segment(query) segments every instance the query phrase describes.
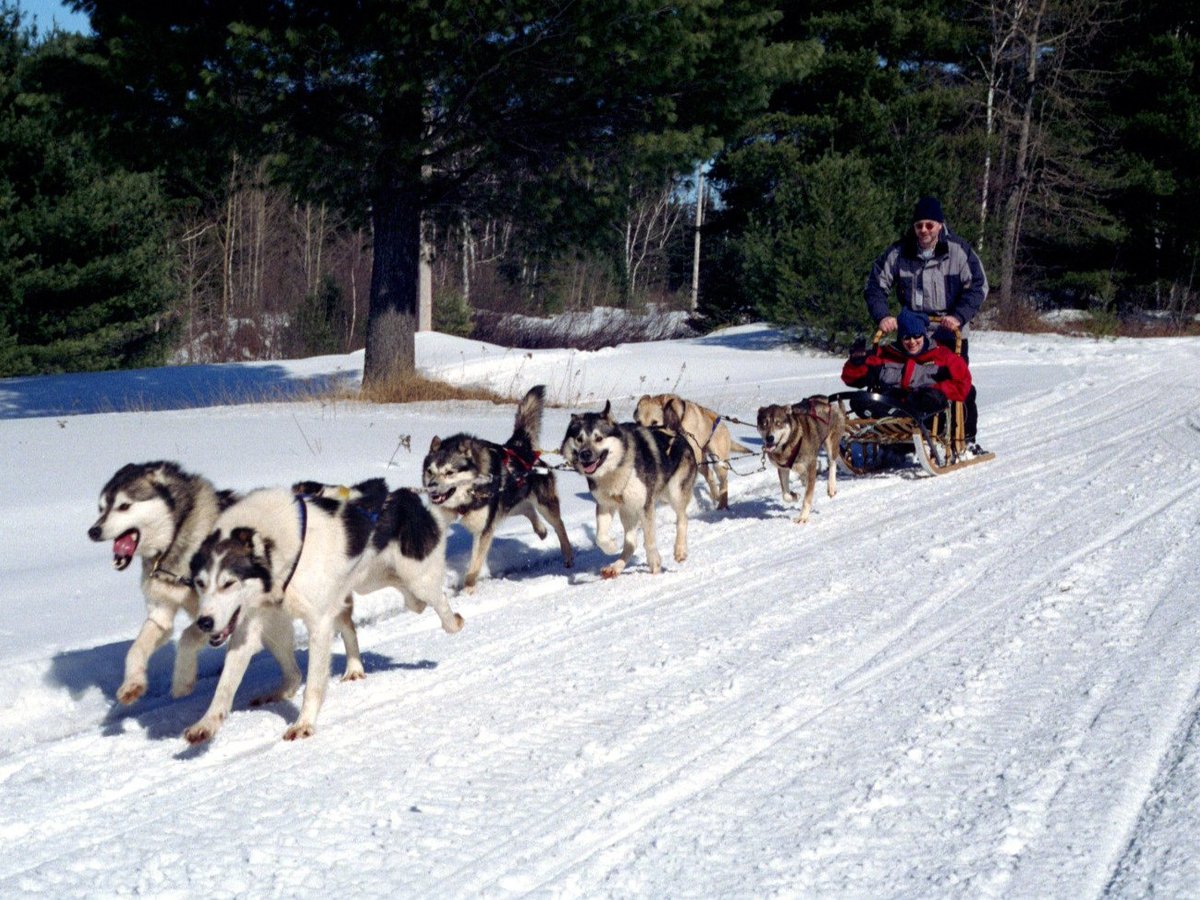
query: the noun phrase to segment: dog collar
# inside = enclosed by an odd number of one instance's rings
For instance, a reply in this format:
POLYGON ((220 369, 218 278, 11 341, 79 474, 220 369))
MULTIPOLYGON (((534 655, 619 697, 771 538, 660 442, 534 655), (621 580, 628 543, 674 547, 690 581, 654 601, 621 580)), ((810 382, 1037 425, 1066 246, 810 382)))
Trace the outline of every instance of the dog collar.
POLYGON ((150 577, 159 579, 171 584, 186 586, 190 587, 192 583, 191 578, 178 575, 165 569, 160 568, 160 563, 164 555, 157 558, 150 574, 150 577))

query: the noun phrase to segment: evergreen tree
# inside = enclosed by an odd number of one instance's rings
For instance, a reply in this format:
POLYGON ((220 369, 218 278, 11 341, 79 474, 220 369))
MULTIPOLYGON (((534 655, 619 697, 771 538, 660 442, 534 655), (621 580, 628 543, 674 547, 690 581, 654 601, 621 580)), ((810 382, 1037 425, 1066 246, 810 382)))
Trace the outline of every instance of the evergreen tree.
POLYGON ((77 37, 57 34, 36 45, 21 25, 18 13, 6 7, 0 11, 0 351, 0 375, 107 369, 161 364, 167 345, 162 313, 172 291, 166 249, 165 206, 154 178, 105 166, 93 136, 70 127, 58 95, 41 81, 46 68, 56 57, 76 53, 77 37))
POLYGON ((538 232, 539 245, 567 244, 602 230, 623 211, 630 167, 684 171, 717 148, 720 139, 766 99, 780 55, 763 38, 772 14, 765 0, 689 0, 667 6, 648 0, 522 0, 500 3, 459 0, 412 4, 389 0, 260 3, 216 0, 150 5, 138 0, 75 0, 74 7, 87 12, 121 89, 150 102, 163 133, 220 117, 228 134, 246 141, 257 126, 278 154, 279 172, 296 186, 335 202, 341 209, 369 216, 375 241, 364 380, 378 385, 413 370, 421 223, 440 208, 479 211, 502 209, 538 232))
POLYGON ((1108 107, 1104 122, 1112 135, 1113 157, 1127 177, 1111 199, 1111 211, 1124 230, 1112 261, 1125 304, 1169 312, 1178 324, 1200 309, 1200 196, 1200 22, 1190 5, 1158 1, 1129 5, 1127 19, 1098 52, 1111 54, 1119 77, 1107 97, 1108 107))
POLYGON ((973 172, 953 150, 963 141, 970 115, 971 88, 963 63, 972 45, 971 32, 951 4, 934 0, 901 0, 863 5, 824 0, 813 5, 789 5, 776 39, 797 50, 793 79, 774 93, 769 112, 755 120, 718 159, 712 174, 722 199, 709 230, 721 254, 721 268, 735 278, 708 278, 702 307, 710 316, 721 317, 721 310, 751 310, 776 322, 807 327, 814 337, 836 344, 870 325, 862 299, 862 287, 874 256, 896 237, 913 202, 924 193, 941 197, 950 217, 968 215, 975 205, 973 172))

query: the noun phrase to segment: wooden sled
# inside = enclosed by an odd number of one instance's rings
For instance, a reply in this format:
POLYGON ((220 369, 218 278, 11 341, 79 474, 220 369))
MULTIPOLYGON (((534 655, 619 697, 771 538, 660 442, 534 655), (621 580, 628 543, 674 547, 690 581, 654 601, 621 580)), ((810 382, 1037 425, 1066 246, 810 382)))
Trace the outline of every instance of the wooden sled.
MULTIPOLYGON (((865 390, 853 390, 833 394, 830 399, 837 402, 846 416, 847 430, 841 441, 842 463, 854 474, 865 474, 892 467, 897 457, 912 450, 920 466, 931 475, 939 475, 995 459, 995 453, 970 453, 964 433, 964 404, 960 401, 951 402, 947 409, 934 415, 927 425, 904 410, 895 407, 885 395, 865 390)), ((955 352, 961 352, 961 336, 955 331, 955 352)), ((876 349, 883 334, 877 331, 874 338, 876 349)))

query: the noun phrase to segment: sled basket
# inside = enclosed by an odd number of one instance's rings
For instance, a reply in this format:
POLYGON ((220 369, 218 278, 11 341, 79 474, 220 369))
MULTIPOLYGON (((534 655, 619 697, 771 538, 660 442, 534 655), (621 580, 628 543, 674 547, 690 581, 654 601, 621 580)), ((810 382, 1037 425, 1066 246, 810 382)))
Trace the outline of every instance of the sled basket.
POLYGON ((951 402, 947 409, 922 420, 899 407, 884 394, 862 390, 841 392, 830 396, 830 400, 839 403, 846 416, 847 430, 841 441, 841 461, 853 474, 866 474, 895 466, 906 453, 913 452, 922 468, 931 475, 938 475, 994 459, 994 453, 973 453, 968 449, 963 432, 963 402, 951 402))

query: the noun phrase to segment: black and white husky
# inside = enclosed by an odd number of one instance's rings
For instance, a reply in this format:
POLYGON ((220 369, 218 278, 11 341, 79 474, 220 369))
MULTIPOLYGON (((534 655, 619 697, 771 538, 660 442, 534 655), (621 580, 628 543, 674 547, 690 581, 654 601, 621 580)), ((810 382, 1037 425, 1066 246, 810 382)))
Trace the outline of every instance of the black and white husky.
POLYGON ((141 586, 147 609, 147 617, 126 655, 123 680, 115 695, 122 704, 131 704, 147 691, 147 666, 150 656, 171 638, 177 613, 183 609, 193 622, 180 635, 172 678, 171 695, 179 698, 191 692, 196 681, 198 655, 206 637, 195 625, 199 600, 191 585, 189 567, 191 557, 211 531, 219 513, 235 500, 232 492, 216 490, 206 478, 184 471, 176 462, 158 461, 125 465, 114 474, 99 494, 99 517, 87 532, 92 541, 112 541, 113 567, 124 571, 137 556, 142 560, 141 586))
POLYGON ((443 440, 435 436, 423 464, 423 484, 432 502, 448 523, 457 520, 474 536, 472 552, 463 583, 467 591, 473 590, 493 540, 496 528, 508 516, 520 513, 528 518, 539 538, 545 538, 548 532, 538 513, 556 530, 565 567, 573 566, 573 551, 562 518, 554 473, 538 462, 538 446, 544 405, 545 386, 538 385, 529 390, 518 406, 512 434, 502 446, 468 434, 457 434, 443 440))
POLYGON ((652 574, 661 571, 661 559, 656 543, 655 506, 664 497, 676 513, 675 560, 682 563, 687 557, 687 511, 697 473, 697 463, 688 442, 678 433, 679 422, 668 417, 665 428, 653 429, 632 423, 617 423, 611 415, 611 402, 599 413, 572 414, 560 451, 569 465, 585 477, 596 503, 596 542, 607 553, 617 552, 610 531, 613 511, 619 514, 624 531, 624 545, 620 558, 600 571, 605 578, 615 577, 624 569, 635 550, 637 529, 642 528, 647 559, 652 574))
MULTIPOLYGON (((311 736, 329 682, 333 632, 340 629, 347 644, 347 677, 362 677, 357 645, 347 640, 351 591, 363 592, 390 585, 401 588, 413 609, 430 602, 440 609, 446 630, 458 630, 463 622, 450 613, 443 600, 444 536, 438 521, 411 490, 388 493, 376 517, 364 513, 364 506, 352 497, 310 496, 282 488, 256 490, 224 511, 190 563, 191 576, 199 597, 198 627, 209 635, 210 645, 230 644, 215 694, 205 715, 183 733, 191 744, 211 739, 226 718, 251 656, 264 645, 273 650, 296 618, 304 622, 309 638, 308 675, 300 715, 283 735, 286 741, 311 736)), ((301 679, 293 661, 292 670, 285 668, 280 690, 258 702, 281 699, 294 693, 301 679)))

